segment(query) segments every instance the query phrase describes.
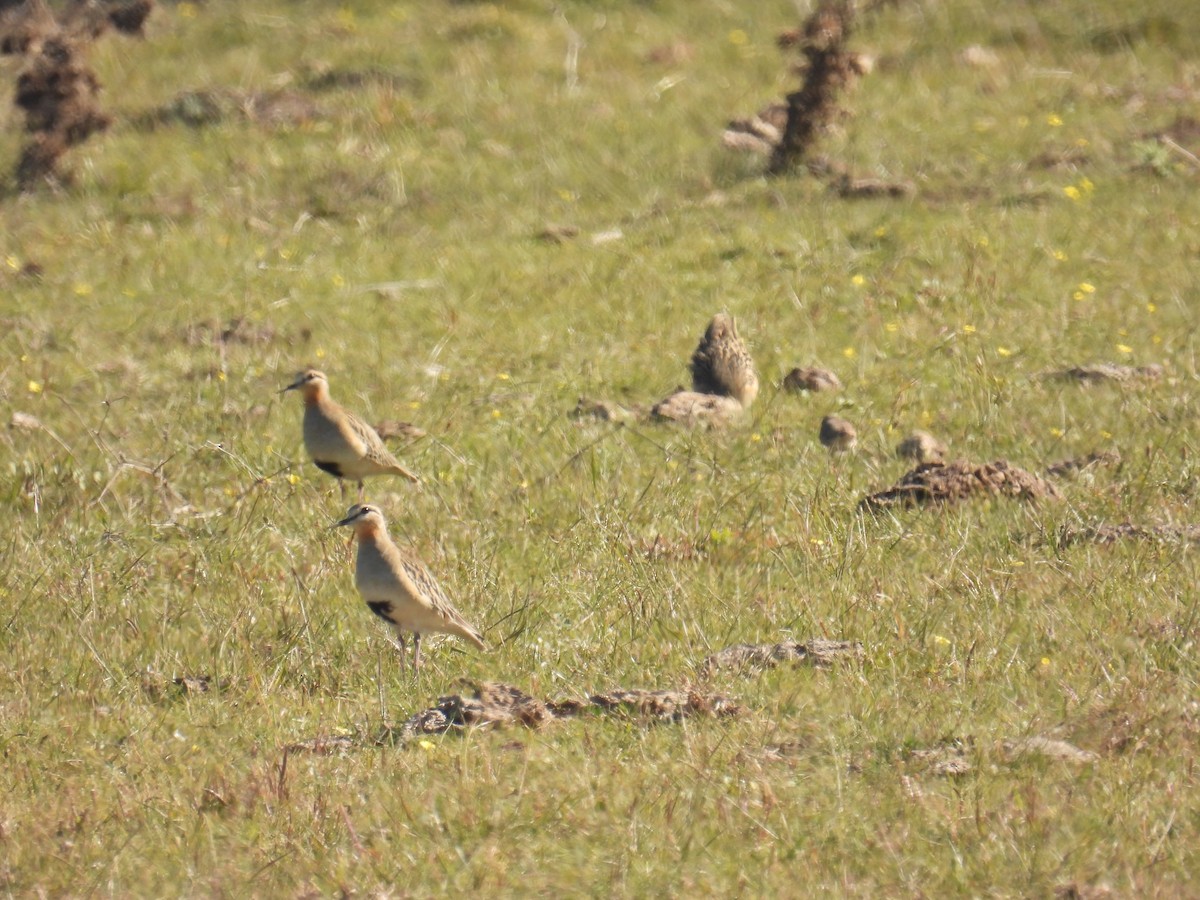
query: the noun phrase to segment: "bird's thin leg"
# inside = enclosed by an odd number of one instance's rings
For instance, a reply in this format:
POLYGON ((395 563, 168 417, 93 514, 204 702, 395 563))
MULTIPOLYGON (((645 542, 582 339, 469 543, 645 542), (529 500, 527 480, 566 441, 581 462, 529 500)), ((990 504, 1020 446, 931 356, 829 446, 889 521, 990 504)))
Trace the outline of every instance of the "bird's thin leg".
POLYGON ((406 659, 406 648, 404 635, 398 628, 396 631, 396 642, 400 655, 400 662, 401 672, 404 668, 406 659))
POLYGON ((414 635, 414 675, 419 675, 420 665, 420 654, 421 636, 419 632, 415 632, 414 635))
POLYGON ((346 493, 346 485, 344 479, 339 478, 337 479, 338 483, 340 492, 340 500, 344 506, 344 502, 346 493))
POLYGON ((364 502, 365 488, 364 481, 359 479, 358 486, 358 501, 360 504, 364 502))

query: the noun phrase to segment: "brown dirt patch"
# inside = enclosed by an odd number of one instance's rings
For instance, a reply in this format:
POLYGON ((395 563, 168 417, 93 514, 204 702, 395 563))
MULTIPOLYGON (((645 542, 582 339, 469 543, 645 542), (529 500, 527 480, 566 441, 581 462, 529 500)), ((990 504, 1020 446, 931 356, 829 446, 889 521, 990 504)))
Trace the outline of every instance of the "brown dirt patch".
POLYGON ((945 504, 982 497, 1010 497, 1023 500, 1060 499, 1062 495, 1053 484, 1002 459, 980 465, 959 461, 947 464, 932 462, 921 465, 909 472, 893 487, 867 496, 860 503, 860 507, 873 511, 891 507, 945 504))

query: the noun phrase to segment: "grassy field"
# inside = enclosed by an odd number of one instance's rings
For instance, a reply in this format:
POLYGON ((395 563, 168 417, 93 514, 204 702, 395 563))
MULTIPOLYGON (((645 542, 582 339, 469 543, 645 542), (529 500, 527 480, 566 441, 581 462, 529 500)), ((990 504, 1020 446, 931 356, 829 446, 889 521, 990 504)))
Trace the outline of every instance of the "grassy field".
MULTIPOLYGON (((819 149, 863 174, 913 182, 914 198, 843 201, 814 177, 762 178, 763 161, 722 150, 720 130, 798 84, 773 37, 799 21, 794 3, 325 3, 212 1, 161 5, 141 42, 106 36, 92 51, 114 127, 64 158, 73 183, 0 201, 0 415, 44 426, 0 428, 0 508, 8 525, 0 565, 0 887, 7 895, 419 895, 477 889, 500 895, 821 895, 1196 896, 1200 853, 1197 560, 1182 540, 1062 543, 1060 533, 1101 523, 1190 525, 1200 481, 1196 329, 1200 302, 1200 138, 1175 120, 1200 108, 1200 24, 1189 1, 905 2, 866 21, 852 43, 878 63, 845 102, 852 113, 819 149), (307 363, 328 371, 334 396, 372 420, 408 419, 428 434, 393 448, 425 485, 377 479, 367 491, 488 637, 489 651, 435 644, 415 681, 354 590, 338 487, 304 458, 297 398, 276 394, 307 363), (608 688, 697 686, 734 696, 746 714, 654 725, 619 715, 377 744, 372 737, 462 686, 458 679, 505 681, 540 697, 579 697, 608 688), (869 516, 857 502, 907 471, 892 448, 912 428, 931 430, 969 461, 1005 458, 1029 470, 1094 451, 1119 451, 1123 461, 1060 482, 1062 502, 995 501, 869 516), (686 363, 710 316, 733 312, 765 386, 745 422, 722 432, 572 420, 579 396, 650 404, 687 379, 686 363), (861 662, 697 676, 699 662, 729 644, 817 638, 861 640, 861 662), (1160 380, 1088 387, 1040 377, 1051 369, 1096 362, 1166 366, 1160 380), (802 396, 777 389, 788 368, 815 362, 840 374, 843 393, 802 396), (860 449, 833 460, 815 440, 821 416, 836 411, 858 425, 860 449), (284 753, 289 744, 339 734, 355 741, 337 754, 284 753), (1020 751, 1032 737, 1065 741, 1088 757, 1020 751), (549 224, 580 229, 563 244, 537 238, 549 224), (974 44, 994 55, 972 66, 961 53, 974 44)), ((0 166, 17 158, 20 118, 7 100, 0 109, 0 166)))

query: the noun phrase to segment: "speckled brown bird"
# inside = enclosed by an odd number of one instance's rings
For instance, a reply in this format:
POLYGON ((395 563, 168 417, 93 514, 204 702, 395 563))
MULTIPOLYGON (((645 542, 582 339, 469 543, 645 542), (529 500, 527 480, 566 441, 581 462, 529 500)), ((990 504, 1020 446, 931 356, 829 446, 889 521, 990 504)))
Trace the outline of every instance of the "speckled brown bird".
POLYGON ((821 444, 832 452, 845 452, 854 448, 857 441, 856 428, 847 420, 837 415, 828 415, 823 418, 820 428, 819 437, 821 444))
POLYGON ((363 499, 365 477, 386 474, 398 474, 413 482, 419 481, 418 477, 399 463, 387 449, 377 432, 368 424, 332 400, 326 375, 316 369, 306 369, 298 374, 293 382, 280 392, 299 390, 304 399, 303 435, 305 447, 316 466, 336 478, 358 481, 359 501, 363 499))
POLYGON ((482 636, 455 608, 432 574, 416 557, 397 546, 389 536, 385 518, 376 506, 356 503, 335 527, 353 527, 359 544, 354 583, 370 609, 394 628, 403 659, 406 635, 412 633, 414 649, 413 662, 414 673, 420 670, 422 634, 438 633, 462 637, 480 649, 487 649, 482 636))
POLYGON ((759 381, 748 348, 738 334, 734 318, 726 313, 718 313, 711 321, 692 357, 690 366, 693 379, 693 390, 698 393, 733 397, 745 409, 752 404, 759 390, 759 381))

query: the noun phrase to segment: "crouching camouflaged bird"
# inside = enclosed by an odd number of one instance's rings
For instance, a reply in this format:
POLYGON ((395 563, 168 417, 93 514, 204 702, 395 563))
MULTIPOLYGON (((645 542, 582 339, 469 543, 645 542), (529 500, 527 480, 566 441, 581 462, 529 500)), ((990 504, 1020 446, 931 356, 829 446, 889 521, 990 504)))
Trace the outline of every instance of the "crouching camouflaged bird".
POLYGON ((368 424, 336 403, 330 396, 328 380, 324 373, 314 369, 306 369, 298 374, 293 382, 279 393, 300 389, 304 401, 303 436, 306 449, 316 466, 336 478, 358 481, 358 500, 363 501, 365 477, 384 474, 398 474, 413 482, 421 480, 403 466, 387 449, 377 432, 368 424))
POLYGON ((396 545, 389 536, 385 519, 377 507, 356 503, 334 527, 353 526, 358 542, 355 581, 358 590, 371 610, 395 629, 403 661, 406 633, 412 633, 414 646, 413 673, 419 672, 422 634, 437 633, 462 637, 481 649, 487 649, 482 636, 456 609, 430 572, 419 560, 396 545))

